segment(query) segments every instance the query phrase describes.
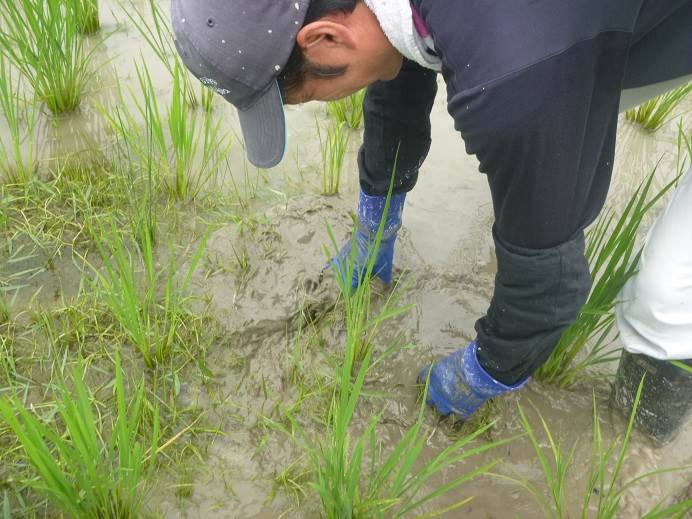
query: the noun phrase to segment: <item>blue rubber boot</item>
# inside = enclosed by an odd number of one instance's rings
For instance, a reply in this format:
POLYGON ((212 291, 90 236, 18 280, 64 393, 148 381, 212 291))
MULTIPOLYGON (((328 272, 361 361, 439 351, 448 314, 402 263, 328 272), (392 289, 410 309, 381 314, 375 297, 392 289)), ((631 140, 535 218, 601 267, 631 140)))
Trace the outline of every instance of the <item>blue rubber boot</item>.
MULTIPOLYGON (((386 196, 375 196, 367 195, 361 189, 360 193, 357 214, 357 225, 355 241, 355 262, 351 282, 354 289, 358 286, 365 276, 367 268, 368 254, 374 245, 377 233, 385 208, 386 196)), ((382 237, 371 275, 378 277, 387 284, 391 283, 392 278, 394 247, 398 230, 401 226, 403 209, 406 193, 392 195, 384 226, 382 237)), ((349 239, 332 261, 342 276, 348 275, 352 252, 353 240, 349 239)))
MULTIPOLYGON (((439 414, 446 416, 451 414, 460 419, 467 419, 486 401, 496 396, 512 391, 516 391, 525 385, 528 379, 518 383, 513 386, 508 386, 496 380, 481 367, 477 358, 477 344, 474 340, 464 349, 458 350, 433 364, 428 387, 427 403, 435 408, 439 414)), ((421 372, 418 379, 419 383, 424 385, 431 366, 427 365, 421 372)))

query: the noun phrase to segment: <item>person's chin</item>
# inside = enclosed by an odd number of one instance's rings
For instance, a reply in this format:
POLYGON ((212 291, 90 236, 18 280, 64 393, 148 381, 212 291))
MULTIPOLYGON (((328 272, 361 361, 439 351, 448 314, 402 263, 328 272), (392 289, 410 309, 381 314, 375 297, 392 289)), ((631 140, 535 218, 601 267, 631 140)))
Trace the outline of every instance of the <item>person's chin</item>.
POLYGON ((397 60, 396 65, 391 67, 391 70, 380 79, 383 81, 389 81, 394 79, 398 76, 403 65, 403 56, 400 56, 400 60, 397 60))

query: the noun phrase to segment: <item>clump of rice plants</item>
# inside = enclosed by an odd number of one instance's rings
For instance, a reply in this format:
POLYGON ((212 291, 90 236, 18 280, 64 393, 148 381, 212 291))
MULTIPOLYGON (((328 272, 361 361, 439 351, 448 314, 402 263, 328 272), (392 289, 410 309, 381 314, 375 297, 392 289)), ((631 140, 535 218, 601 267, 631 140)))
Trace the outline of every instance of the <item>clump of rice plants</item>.
POLYGON ((92 229, 91 233, 103 264, 101 270, 89 264, 95 276, 93 284, 97 298, 104 302, 115 317, 149 368, 154 369, 157 365, 172 359, 178 347, 185 341, 180 339, 189 315, 185 309, 186 299, 184 295, 206 247, 206 236, 195 251, 183 276, 179 279, 176 258, 173 254, 169 255, 167 266, 157 270, 153 243, 145 232, 141 237, 143 242, 138 244, 137 253, 133 254, 128 250, 121 235, 111 220, 109 227, 92 229), (158 293, 162 288, 163 296, 159 298, 158 293))
MULTIPOLYGON (((645 479, 667 472, 690 470, 692 467, 678 467, 661 469, 639 475, 627 482, 620 481, 623 464, 628 451, 634 427, 636 414, 645 380, 641 379, 627 427, 621 440, 616 439, 606 446, 603 439, 595 395, 593 397, 593 427, 592 452, 587 475, 587 485, 583 492, 581 518, 592 517, 599 519, 612 519, 618 516, 624 492, 634 484, 645 479)), ((538 412, 538 416, 547 441, 548 449, 544 449, 543 444, 520 405, 519 407, 520 421, 537 457, 548 488, 548 496, 531 482, 497 474, 495 476, 504 479, 509 479, 519 484, 528 490, 544 510, 545 516, 557 519, 565 519, 572 516, 567 506, 567 498, 570 490, 569 479, 573 465, 576 443, 566 452, 552 433, 549 426, 538 412)), ((649 519, 667 517, 682 517, 692 509, 692 499, 687 499, 666 507, 660 502, 642 517, 649 519)))
POLYGON ((677 182, 677 178, 670 182, 650 199, 649 195, 656 170, 654 169, 634 192, 622 213, 617 220, 612 210, 605 211, 587 234, 586 257, 589 264, 594 284, 587 301, 580 311, 576 320, 562 335, 555 349, 547 361, 536 373, 537 379, 565 387, 576 381, 589 366, 617 360, 617 353, 607 353, 608 339, 614 326, 614 309, 619 292, 628 280, 636 273, 642 249, 636 245, 637 233, 643 218, 650 210, 677 182), (586 351, 586 355, 579 359, 579 355, 586 351))
POLYGON ((626 111, 626 119, 631 122, 637 123, 646 129, 653 132, 659 129, 666 121, 672 112, 686 97, 692 90, 692 82, 674 89, 664 94, 657 96, 637 107, 626 111))
POLYGON ((214 123, 212 115, 206 112, 200 120, 198 114, 191 110, 185 101, 188 89, 182 65, 175 64, 170 100, 165 120, 159 109, 158 98, 148 69, 145 64, 136 67, 141 97, 132 94, 137 113, 117 107, 114 114, 104 112, 121 144, 126 150, 123 154, 155 176, 156 187, 162 188, 174 199, 188 201, 196 199, 215 177, 225 160, 230 147, 230 140, 221 135, 219 122, 214 123))
POLYGON ((82 33, 90 35, 98 32, 100 28, 99 11, 99 5, 98 0, 66 0, 68 6, 73 13, 76 21, 78 30, 82 33))
POLYGON ((185 72, 177 63, 174 70, 171 105, 168 111, 168 132, 170 137, 172 152, 172 156, 169 162, 173 175, 172 190, 177 199, 195 198, 203 186, 217 170, 227 150, 223 150, 223 140, 219 134, 220 122, 214 124, 210 115, 205 115, 203 121, 199 122, 196 114, 190 112, 185 102, 186 91, 185 72))
POLYGON ((3 29, 0 33, 0 53, 4 54, 14 66, 18 68, 33 88, 37 96, 48 108, 54 114, 69 112, 77 108, 89 82, 90 72, 89 64, 95 48, 89 51, 85 48, 78 22, 73 12, 63 0, 0 0, 0 19, 3 29))
POLYGON ((324 139, 319 124, 316 124, 318 136, 320 142, 321 154, 322 182, 322 194, 329 196, 338 194, 342 170, 349 137, 344 124, 340 124, 328 125, 324 137, 324 139))
POLYGON ((118 187, 117 189, 124 194, 125 202, 128 207, 128 222, 131 234, 140 248, 144 248, 147 241, 153 243, 157 243, 157 212, 154 206, 155 191, 154 186, 157 164, 154 160, 152 151, 153 145, 152 141, 148 138, 145 145, 149 151, 143 163, 137 163, 133 161, 126 147, 116 147, 112 162, 112 167, 118 187))
POLYGON ((9 129, 9 138, 7 143, 0 138, 0 181, 5 181, 10 183, 25 184, 34 177, 37 167, 35 152, 35 132, 37 125, 38 112, 35 99, 27 97, 22 87, 21 80, 8 64, 5 59, 0 53, 0 110, 4 116, 9 129))
MULTIPOLYGON (((395 308, 393 304, 395 291, 391 292, 382 309, 374 316, 372 312, 372 293, 369 283, 360 283, 366 287, 353 289, 351 280, 353 279, 356 266, 356 259, 358 248, 354 241, 351 247, 350 257, 345 258, 344 272, 340 272, 336 265, 332 265, 337 283, 342 295, 349 348, 346 350, 351 357, 350 362, 353 370, 369 356, 373 355, 374 341, 380 326, 383 322, 405 313, 413 308, 413 304, 395 308)), ((362 274, 362 279, 369 280, 372 274, 371 256, 369 254, 365 272, 362 274)), ((336 242, 330 228, 329 232, 333 248, 337 251, 336 242)), ((382 359, 377 359, 374 363, 378 363, 382 359)), ((353 232, 352 240, 356 239, 353 232)), ((388 200, 385 212, 388 210, 388 200)), ((379 240, 375 246, 379 247, 379 240)))
MULTIPOLYGON (((358 403, 363 395, 366 374, 376 362, 373 347, 363 348, 362 338, 380 322, 398 314, 401 310, 385 308, 374 320, 370 319, 366 310, 370 300, 370 283, 361 283, 356 289, 352 288, 349 274, 343 277, 335 272, 345 303, 347 335, 343 359, 336 368, 335 376, 337 383, 333 393, 324 436, 316 440, 307 437, 294 419, 294 426, 304 438, 312 477, 311 486, 319 495, 322 505, 323 516, 329 519, 359 517, 401 517, 414 512, 438 497, 459 488, 463 483, 489 471, 495 462, 480 465, 431 491, 424 488, 430 478, 452 465, 511 440, 488 443, 471 447, 471 443, 489 428, 489 424, 457 440, 431 459, 425 461, 421 455, 429 434, 424 427, 425 398, 421 402, 415 422, 386 455, 378 441, 378 415, 373 416, 361 434, 354 438, 350 429, 358 403)), ((366 276, 371 272, 384 228, 381 224, 369 258, 366 276)), ((441 514, 453 510, 469 502, 473 497, 460 497, 455 504, 437 512, 441 514)), ((332 234, 333 248, 338 249, 332 234)), ((355 268, 352 257, 351 272, 355 268)), ((392 352, 390 347, 383 355, 392 352)))
POLYGON ((47 496, 54 506, 70 517, 89 518, 133 519, 143 516, 148 481, 155 467, 159 443, 159 419, 156 405, 145 404, 145 384, 139 384, 131 395, 126 394, 119 351, 115 351, 115 387, 116 415, 110 420, 94 407, 94 396, 85 383, 86 370, 81 361, 72 372, 69 386, 66 381, 59 382, 54 390, 56 413, 66 430, 63 434, 55 420, 47 416, 38 416, 16 396, 0 399, 0 418, 14 431, 24 453, 34 467, 38 477, 27 482, 31 487, 47 496), (139 438, 143 431, 142 414, 145 406, 153 408, 151 433, 144 444, 139 438))
POLYGON ((336 124, 344 124, 349 128, 354 130, 360 128, 363 120, 363 103, 366 91, 367 90, 363 89, 345 98, 334 101, 327 102, 327 110, 330 116, 336 124))

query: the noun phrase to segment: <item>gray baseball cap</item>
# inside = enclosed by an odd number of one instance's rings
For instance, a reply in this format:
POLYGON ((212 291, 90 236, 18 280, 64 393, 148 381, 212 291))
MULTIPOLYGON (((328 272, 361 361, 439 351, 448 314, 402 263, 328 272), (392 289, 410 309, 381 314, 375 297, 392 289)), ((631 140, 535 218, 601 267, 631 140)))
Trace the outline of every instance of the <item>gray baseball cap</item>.
POLYGON ((237 108, 249 160, 258 167, 269 168, 279 163, 283 157, 286 141, 286 126, 281 95, 277 80, 287 62, 295 44, 296 36, 303 23, 311 0, 172 0, 171 13, 175 44, 184 64, 201 82, 212 88, 237 108))

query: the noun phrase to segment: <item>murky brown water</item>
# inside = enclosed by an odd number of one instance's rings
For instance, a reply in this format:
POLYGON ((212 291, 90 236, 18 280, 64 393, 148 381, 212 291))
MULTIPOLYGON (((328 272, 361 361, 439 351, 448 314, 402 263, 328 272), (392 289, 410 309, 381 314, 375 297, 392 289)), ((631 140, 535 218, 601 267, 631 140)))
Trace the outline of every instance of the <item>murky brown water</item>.
MULTIPOLYGON (((207 361, 216 378, 211 395, 193 382, 183 386, 182 400, 205 407, 223 432, 205 446, 205 459, 177 474, 160 473, 152 503, 165 517, 242 518, 319 517, 318 503, 311 492, 297 509, 291 495, 280 489, 274 492, 274 478, 297 460, 302 465, 300 448, 286 435, 267 428, 263 416, 279 419, 275 406, 297 399, 297 388, 291 380, 291 355, 297 355, 302 365, 329 373, 324 352, 295 333, 302 308, 328 320, 324 348, 338 355, 344 328, 337 315, 330 313, 338 292, 329 275, 320 276, 325 260, 323 245, 330 245, 325 224, 331 225, 339 239, 347 237, 358 190, 354 156, 360 134, 354 134, 339 197, 319 197, 319 148, 315 131, 315 118, 325 121, 324 107, 315 103, 288 109, 289 143, 287 158, 280 167, 259 176, 262 196, 254 205, 265 223, 259 240, 239 237, 236 225, 217 230, 209 241, 207 256, 220 264, 234 263, 234 248, 247 251, 252 274, 241 282, 234 273, 222 271, 206 278, 201 271, 195 280, 195 292, 210 294, 213 311, 233 340, 210 351, 207 361), (189 485, 191 496, 183 498, 176 493, 180 485, 189 485)), ((386 400, 363 401, 355 426, 362 425, 374 411, 384 407, 383 425, 378 429, 385 448, 413 422, 417 409, 415 381, 419 368, 430 359, 451 352, 474 337, 473 323, 485 311, 491 295, 495 268, 491 236, 492 210, 485 177, 478 173, 475 159, 466 155, 460 137, 454 131, 441 94, 433 110, 433 144, 415 190, 408 196, 397 252, 399 275, 406 285, 401 302, 415 305, 414 309, 383 327, 381 345, 398 334, 417 348, 403 350, 377 369, 367 388, 388 393, 386 400)), ((568 486, 571 515, 578 515, 586 485, 585 476, 590 455, 592 389, 595 393, 606 438, 623 433, 625 421, 608 407, 609 383, 605 379, 563 391, 534 383, 492 407, 491 416, 499 421, 492 429, 492 439, 506 438, 521 432, 515 405, 520 403, 538 429, 538 410, 567 450, 577 444, 568 486)), ((134 61, 141 51, 145 55, 162 102, 166 102, 169 77, 114 3, 103 11, 104 33, 113 32, 99 52, 98 84, 79 113, 42 125, 41 141, 44 158, 91 150, 111 138, 97 107, 119 103, 115 87, 119 76, 124 86, 135 87, 134 61)), ((633 188, 661 158, 659 186, 673 170, 676 128, 673 122, 653 136, 623 122, 620 127, 611 203, 621 205, 633 188)), ((541 517, 542 511, 528 492, 505 480, 487 477, 465 485, 427 510, 454 504, 463 496, 476 496, 470 504, 445 516, 470 518, 541 517)), ((624 469, 625 479, 659 468, 692 464, 692 423, 675 442, 661 448, 636 433, 624 469)), ((541 468, 527 440, 521 440, 447 471, 429 484, 437 486, 477 464, 500 458, 496 473, 523 478, 544 489, 541 468)), ((620 517, 638 517, 658 501, 689 493, 690 472, 652 478, 626 492, 620 517)), ((424 457, 431 457, 449 444, 456 431, 430 414, 426 419, 432 430, 424 457)), ((34 279, 34 287, 45 283, 74 290, 77 279, 68 260, 53 272, 34 279)), ((228 132, 238 132, 235 113, 217 98, 213 108, 228 132)), ((230 174, 242 182, 246 167, 237 139, 232 153, 230 174)), ((319 430, 306 418, 309 434, 319 430)))

